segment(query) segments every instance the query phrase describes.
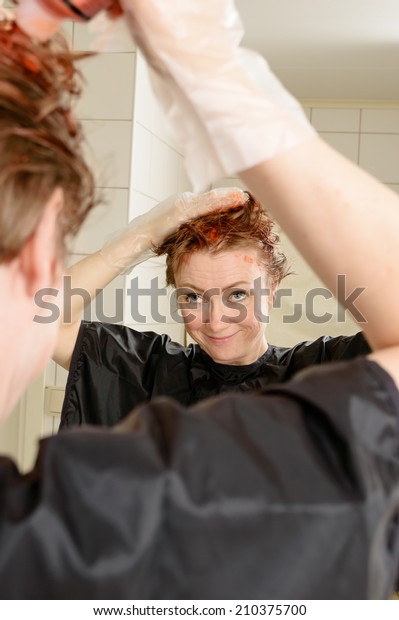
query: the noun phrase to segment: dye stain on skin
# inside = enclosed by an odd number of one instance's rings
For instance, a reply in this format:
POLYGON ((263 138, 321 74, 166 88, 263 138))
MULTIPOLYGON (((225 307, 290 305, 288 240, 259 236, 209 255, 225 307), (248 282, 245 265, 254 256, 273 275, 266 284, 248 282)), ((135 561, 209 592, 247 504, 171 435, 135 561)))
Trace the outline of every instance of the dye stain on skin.
POLYGON ((251 257, 249 256, 245 255, 241 258, 243 258, 244 262, 251 264, 255 263, 256 261, 257 260, 253 257, 251 257))

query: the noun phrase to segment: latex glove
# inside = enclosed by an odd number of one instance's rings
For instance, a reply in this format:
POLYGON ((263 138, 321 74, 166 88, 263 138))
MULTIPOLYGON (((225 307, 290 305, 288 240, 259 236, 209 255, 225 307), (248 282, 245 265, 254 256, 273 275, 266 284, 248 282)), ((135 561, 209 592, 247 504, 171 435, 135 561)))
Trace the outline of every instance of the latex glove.
POLYGON ((166 114, 173 137, 182 147, 188 174, 196 191, 200 191, 217 177, 235 175, 292 147, 314 134, 299 104, 283 87, 270 70, 265 60, 260 55, 238 47, 244 31, 233 0, 120 0, 134 38, 152 68, 151 75, 154 89, 166 114))
POLYGON ((244 192, 238 188, 219 188, 199 195, 194 193, 186 192, 175 195, 160 203, 148 212, 133 219, 123 231, 104 245, 99 252, 106 263, 119 274, 127 274, 135 266, 154 256, 153 248, 161 244, 167 236, 177 230, 179 226, 189 220, 216 210, 221 210, 242 204, 245 200, 244 192))

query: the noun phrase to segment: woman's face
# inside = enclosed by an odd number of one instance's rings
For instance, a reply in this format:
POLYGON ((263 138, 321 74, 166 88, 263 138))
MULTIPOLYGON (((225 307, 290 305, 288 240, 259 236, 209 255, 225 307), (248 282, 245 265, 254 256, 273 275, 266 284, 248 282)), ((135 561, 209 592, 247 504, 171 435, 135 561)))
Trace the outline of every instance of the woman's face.
POLYGON ((211 255, 208 251, 199 251, 188 256, 175 274, 177 298, 185 324, 188 333, 214 361, 222 364, 241 365, 249 364, 257 360, 267 349, 265 329, 268 318, 268 309, 269 301, 272 297, 268 289, 265 268, 261 263, 258 250, 254 248, 247 249, 239 247, 211 255))

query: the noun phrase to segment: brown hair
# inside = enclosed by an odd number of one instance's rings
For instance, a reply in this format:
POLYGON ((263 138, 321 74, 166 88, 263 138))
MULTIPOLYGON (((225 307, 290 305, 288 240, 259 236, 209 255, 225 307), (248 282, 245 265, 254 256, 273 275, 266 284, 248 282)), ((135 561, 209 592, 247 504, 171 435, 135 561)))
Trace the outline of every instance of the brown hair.
POLYGON ((43 209, 55 188, 62 187, 64 194, 64 206, 59 215, 60 246, 63 250, 67 235, 75 235, 89 211, 96 202, 93 176, 82 155, 82 145, 83 137, 81 127, 73 117, 71 110, 74 100, 80 93, 79 81, 80 76, 74 65, 75 60, 88 54, 74 54, 70 51, 64 38, 59 34, 46 44, 30 40, 18 27, 12 19, 0 21, 0 263, 11 259, 17 255, 40 221, 43 209))
POLYGON ((157 255, 166 255, 166 284, 175 286, 175 274, 184 259, 187 255, 197 251, 206 250, 212 253, 221 252, 239 246, 252 247, 256 248, 269 276, 271 286, 276 287, 289 272, 286 256, 280 250, 278 234, 274 230, 274 222, 266 213, 262 206, 250 192, 245 192, 246 200, 240 205, 227 210, 213 212, 199 217, 181 225, 177 231, 167 237, 161 245, 154 250, 157 255))

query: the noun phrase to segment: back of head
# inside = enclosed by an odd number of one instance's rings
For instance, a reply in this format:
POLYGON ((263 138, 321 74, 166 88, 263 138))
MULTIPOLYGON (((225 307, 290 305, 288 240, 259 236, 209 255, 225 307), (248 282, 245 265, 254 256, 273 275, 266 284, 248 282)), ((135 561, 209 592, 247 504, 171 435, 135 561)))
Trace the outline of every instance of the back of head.
POLYGON ((64 206, 59 216, 60 247, 63 248, 66 237, 75 234, 94 202, 94 180, 82 154, 82 131, 72 114, 72 106, 76 97, 80 94, 79 75, 74 66, 75 59, 82 56, 70 52, 64 38, 60 34, 47 43, 32 42, 8 16, 2 14, 0 24, 0 262, 8 261, 17 255, 38 224, 44 207, 56 187, 62 187, 64 194, 64 206))
POLYGON ((289 272, 286 258, 280 248, 278 235, 273 220, 268 216, 263 207, 249 191, 243 195, 247 198, 241 205, 220 211, 215 211, 191 220, 180 226, 178 230, 167 238, 155 251, 157 255, 166 255, 167 268, 166 273, 167 284, 175 287, 175 275, 185 257, 195 252, 202 251, 216 253, 239 247, 254 248, 258 251, 260 261, 264 265, 271 287, 277 287, 281 281, 289 272))

